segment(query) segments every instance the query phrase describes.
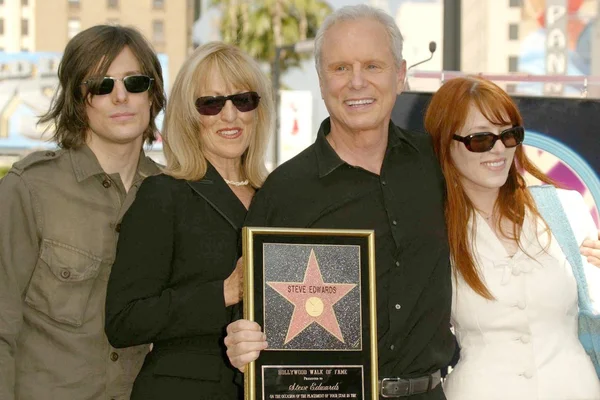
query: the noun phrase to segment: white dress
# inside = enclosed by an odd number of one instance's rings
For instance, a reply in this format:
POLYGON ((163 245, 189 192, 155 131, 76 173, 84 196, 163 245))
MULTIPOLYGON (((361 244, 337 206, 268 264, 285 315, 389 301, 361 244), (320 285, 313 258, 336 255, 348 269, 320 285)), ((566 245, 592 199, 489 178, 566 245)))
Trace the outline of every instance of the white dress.
MULTIPOLYGON (((521 239, 521 247, 513 257, 509 256, 501 243, 482 217, 475 217, 477 262, 485 282, 496 300, 491 302, 478 295, 460 278, 453 282, 452 322, 461 350, 459 362, 444 383, 444 390, 448 400, 584 400, 600 400, 600 383, 591 361, 578 340, 577 331, 577 298, 576 283, 571 267, 554 236, 547 251, 543 250, 548 242, 542 223, 536 223, 530 214, 526 216, 521 239)), ((597 238, 597 230, 579 192, 559 190, 559 196, 579 243, 587 237, 597 238)), ((583 259, 595 311, 600 309, 600 269, 589 264, 583 259)))

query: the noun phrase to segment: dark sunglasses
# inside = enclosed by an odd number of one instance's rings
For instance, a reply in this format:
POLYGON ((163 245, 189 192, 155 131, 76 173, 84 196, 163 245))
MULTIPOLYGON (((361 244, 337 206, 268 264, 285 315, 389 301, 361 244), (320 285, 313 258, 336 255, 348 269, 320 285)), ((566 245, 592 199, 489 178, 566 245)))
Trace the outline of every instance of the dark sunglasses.
POLYGON ((130 93, 141 93, 149 90, 154 79, 144 75, 131 75, 120 78, 109 77, 97 78, 93 78, 83 82, 85 84, 93 95, 103 95, 110 94, 113 90, 115 85, 115 81, 122 81, 126 90, 130 93))
POLYGON ((196 100, 195 105, 198 112, 202 115, 218 115, 223 108, 228 100, 231 100, 234 106, 241 112, 248 112, 257 108, 261 97, 255 92, 245 92, 243 93, 235 94, 227 96, 212 96, 200 97, 196 100))
POLYGON ((516 126, 503 131, 498 135, 488 132, 473 133, 464 137, 459 135, 454 134, 453 139, 464 143, 466 147, 469 151, 478 153, 490 151, 498 140, 500 140, 506 148, 512 148, 521 144, 524 139, 524 128, 521 126, 516 126))

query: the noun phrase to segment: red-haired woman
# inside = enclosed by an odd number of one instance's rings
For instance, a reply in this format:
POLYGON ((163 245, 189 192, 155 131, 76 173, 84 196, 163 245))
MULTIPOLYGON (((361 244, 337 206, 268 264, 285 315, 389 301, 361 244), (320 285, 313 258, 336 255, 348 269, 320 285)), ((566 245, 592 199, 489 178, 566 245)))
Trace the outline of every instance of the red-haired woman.
MULTIPOLYGON (((524 136, 523 120, 514 102, 501 88, 489 81, 478 77, 463 77, 447 81, 434 95, 425 116, 425 128, 430 133, 447 182, 446 215, 454 273, 453 288, 452 322, 461 351, 460 361, 445 383, 445 392, 448 400, 524 399, 600 399, 600 384, 592 363, 579 341, 577 333, 577 289, 572 269, 555 238, 551 237, 520 172, 524 170, 543 182, 552 183, 526 156, 521 144, 524 136)), ((559 197, 578 240, 597 235, 596 227, 580 195, 575 191, 558 190, 559 197)), ((595 307, 600 301, 600 270, 588 263, 584 256, 583 261, 595 307)))

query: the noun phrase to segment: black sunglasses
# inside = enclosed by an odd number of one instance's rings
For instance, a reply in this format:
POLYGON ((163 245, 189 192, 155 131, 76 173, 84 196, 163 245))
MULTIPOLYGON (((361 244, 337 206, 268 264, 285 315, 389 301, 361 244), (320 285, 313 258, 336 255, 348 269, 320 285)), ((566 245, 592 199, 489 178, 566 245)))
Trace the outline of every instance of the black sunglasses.
POLYGON ((243 93, 235 94, 227 96, 212 96, 200 97, 196 100, 195 105, 198 112, 202 115, 218 115, 225 105, 227 100, 231 100, 234 106, 241 112, 248 112, 257 108, 261 97, 255 92, 245 92, 243 93))
POLYGON ((130 93, 141 93, 149 90, 154 79, 144 75, 132 75, 121 78, 108 77, 98 78, 94 78, 84 81, 84 83, 92 94, 97 95, 103 95, 110 94, 113 90, 115 85, 115 81, 123 81, 126 90, 130 93))
POLYGON ((454 134, 453 139, 464 143, 466 147, 469 151, 478 153, 490 151, 498 140, 500 140, 506 148, 512 148, 518 146, 523 142, 525 133, 523 126, 516 126, 503 131, 498 135, 488 132, 473 133, 464 137, 459 135, 454 134))

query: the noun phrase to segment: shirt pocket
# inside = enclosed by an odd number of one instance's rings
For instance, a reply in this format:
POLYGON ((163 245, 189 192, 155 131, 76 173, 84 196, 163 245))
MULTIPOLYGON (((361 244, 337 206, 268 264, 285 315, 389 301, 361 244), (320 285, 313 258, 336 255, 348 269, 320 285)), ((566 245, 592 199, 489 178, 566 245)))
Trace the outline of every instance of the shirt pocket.
POLYGON ((39 258, 31 279, 24 301, 30 306, 55 321, 76 327, 82 326, 88 302, 94 285, 95 279, 99 273, 102 259, 80 249, 56 241, 43 239, 39 258))

